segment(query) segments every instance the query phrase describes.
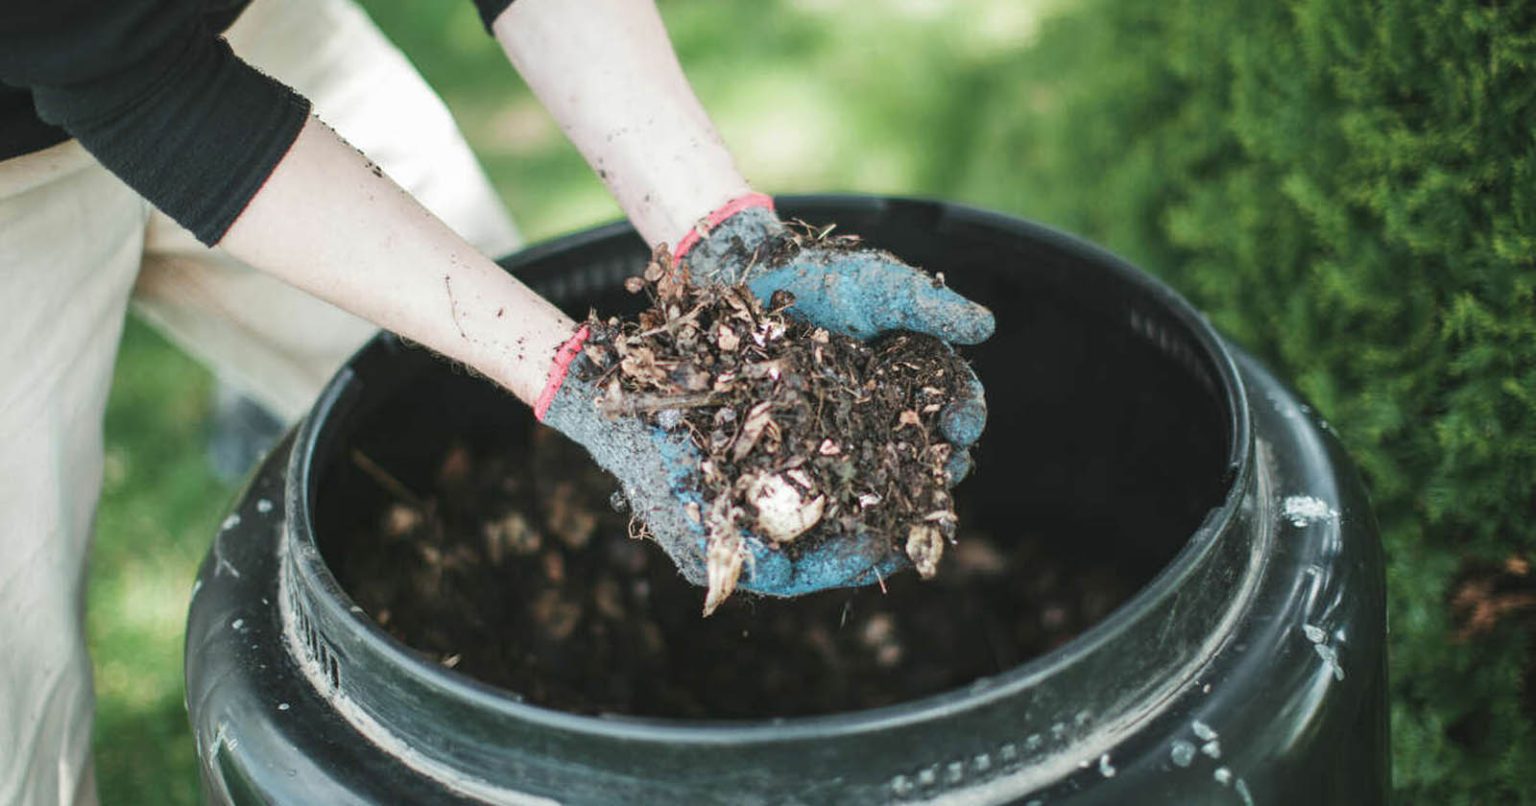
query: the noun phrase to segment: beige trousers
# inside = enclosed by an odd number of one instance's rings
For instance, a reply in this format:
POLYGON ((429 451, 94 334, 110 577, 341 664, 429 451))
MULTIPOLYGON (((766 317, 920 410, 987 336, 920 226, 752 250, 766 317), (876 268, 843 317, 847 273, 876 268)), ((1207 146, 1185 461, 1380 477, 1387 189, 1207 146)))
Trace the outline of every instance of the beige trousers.
MULTIPOLYGON (((304 413, 328 376, 374 331, 371 325, 249 269, 218 249, 205 248, 70 142, 0 163, 0 643, 0 804, 90 803, 96 799, 89 753, 93 707, 91 672, 84 637, 85 564, 103 467, 102 420, 124 316, 131 301, 149 320, 231 382, 291 420, 304 413)), ((317 113, 483 252, 497 256, 517 246, 517 234, 445 108, 410 65, 350 0, 255 0, 227 35, 237 54, 311 98, 317 113)))

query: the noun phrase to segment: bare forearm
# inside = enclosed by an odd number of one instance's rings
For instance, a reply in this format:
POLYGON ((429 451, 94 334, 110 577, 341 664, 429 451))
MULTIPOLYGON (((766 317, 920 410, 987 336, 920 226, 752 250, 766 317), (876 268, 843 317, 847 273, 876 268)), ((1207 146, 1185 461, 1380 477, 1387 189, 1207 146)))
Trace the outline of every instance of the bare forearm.
POLYGON ((626 214, 649 244, 674 243, 702 217, 751 191, 682 73, 654 4, 648 0, 518 0, 494 22, 493 30, 511 61, 618 200, 626 214))
POLYGON ((476 369, 531 404, 543 388, 552 357, 575 326, 570 319, 475 250, 321 122, 311 119, 277 168, 225 236, 220 245, 242 260, 377 324, 476 369))

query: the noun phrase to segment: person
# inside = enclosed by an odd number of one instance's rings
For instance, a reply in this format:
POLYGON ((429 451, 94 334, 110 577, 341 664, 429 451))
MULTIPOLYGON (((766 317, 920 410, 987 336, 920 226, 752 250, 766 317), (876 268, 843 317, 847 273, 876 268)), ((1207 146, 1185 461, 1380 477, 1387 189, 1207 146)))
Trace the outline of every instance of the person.
MULTIPOLYGON (((566 372, 586 331, 489 260, 518 245, 515 230, 441 102, 351 0, 12 0, 0 13, 0 313, 7 335, 0 357, 0 629, 8 650, 0 661, 0 803, 91 802, 96 797, 90 762, 91 682, 83 630, 84 568, 102 471, 101 425, 117 344, 129 305, 284 418, 299 417, 337 366, 380 326, 470 367, 535 409, 536 416, 584 445, 612 473, 685 575, 701 583, 703 542, 683 511, 678 479, 689 470, 690 453, 634 419, 598 417, 581 383, 566 372)), ((646 243, 671 247, 697 279, 748 282, 759 296, 783 287, 797 292, 795 312, 823 327, 863 337, 899 327, 933 333, 952 343, 975 343, 991 334, 992 314, 884 253, 808 254, 772 273, 743 261, 740 254, 783 231, 769 198, 752 191, 688 85, 653 3, 630 0, 475 0, 487 29, 606 184, 646 243)), ((755 563, 741 587, 778 596, 873 581, 876 570, 833 556, 797 568, 754 540, 755 563)), ((980 384, 944 413, 945 431, 961 449, 976 441, 986 414, 980 384)), ((969 469, 962 449, 950 471, 955 482, 969 469)))

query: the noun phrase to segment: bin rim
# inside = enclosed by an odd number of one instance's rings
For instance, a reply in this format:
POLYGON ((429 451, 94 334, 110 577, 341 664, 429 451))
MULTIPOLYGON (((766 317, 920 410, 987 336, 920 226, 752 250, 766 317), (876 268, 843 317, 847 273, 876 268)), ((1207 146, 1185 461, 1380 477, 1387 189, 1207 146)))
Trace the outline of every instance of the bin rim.
MULTIPOLYGON (((351 638, 429 687, 444 692, 468 706, 540 728, 607 739, 692 745, 786 742, 847 737, 944 719, 1011 698, 1125 636, 1155 604, 1173 595, 1214 556, 1221 538, 1236 522, 1254 476, 1254 437, 1246 388, 1234 358, 1208 320, 1166 284, 1110 252, 1067 233, 1022 218, 965 205, 922 198, 852 194, 817 194, 778 197, 780 208, 793 212, 821 207, 875 211, 902 205, 935 206, 948 219, 1004 230, 1066 252, 1148 295, 1194 339, 1215 371, 1228 424, 1224 494, 1176 554, 1153 578, 1098 622, 1064 644, 1013 667, 964 686, 877 708, 811 716, 730 720, 698 720, 577 714, 522 702, 511 692, 425 661, 368 617, 344 590, 322 558, 314 528, 315 457, 325 448, 329 426, 364 382, 353 368, 356 358, 327 384, 313 409, 300 424, 288 462, 286 550, 280 573, 294 577, 286 581, 329 620, 347 621, 356 629, 351 638)), ((618 221, 535 244, 500 261, 513 273, 552 255, 633 232, 628 222, 618 221)), ((1254 591, 1254 584, 1238 584, 1228 611, 1241 611, 1254 591)), ((386 333, 377 338, 398 345, 396 337, 386 333)), ((377 340, 364 347, 359 356, 379 347, 377 340)), ((279 607, 291 607, 287 596, 279 598, 279 607)), ((1178 669, 1191 670, 1199 665, 1186 663, 1178 669)), ((1243 573, 1253 575, 1259 570, 1251 565, 1243 573)))

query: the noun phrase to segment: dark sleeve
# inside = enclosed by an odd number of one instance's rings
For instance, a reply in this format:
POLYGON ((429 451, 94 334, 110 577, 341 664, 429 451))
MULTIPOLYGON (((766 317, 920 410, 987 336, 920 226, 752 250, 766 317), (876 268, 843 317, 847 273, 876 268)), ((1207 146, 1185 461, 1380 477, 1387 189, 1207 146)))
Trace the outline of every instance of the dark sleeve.
POLYGON ((236 57, 224 40, 207 27, 197 0, 7 0, 0 11, 0 81, 31 89, 39 117, 66 130, 110 170, 207 245, 218 242, 288 150, 307 117, 308 101, 236 57))
POLYGON ((512 4, 513 0, 474 0, 486 30, 490 32, 493 21, 512 4))

